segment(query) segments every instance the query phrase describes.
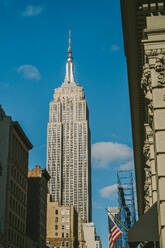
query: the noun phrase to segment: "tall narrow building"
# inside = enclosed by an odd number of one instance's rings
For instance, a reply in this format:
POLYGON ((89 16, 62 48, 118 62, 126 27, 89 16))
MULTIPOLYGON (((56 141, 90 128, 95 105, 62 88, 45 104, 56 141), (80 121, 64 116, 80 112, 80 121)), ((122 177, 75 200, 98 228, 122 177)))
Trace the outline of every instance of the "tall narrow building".
POLYGON ((50 102, 49 116, 49 120, 47 134, 47 169, 51 177, 49 184, 49 192, 51 195, 52 201, 58 201, 60 205, 69 206, 73 205, 80 214, 84 221, 91 221, 91 153, 90 155, 91 144, 89 124, 89 114, 83 88, 79 84, 75 82, 73 68, 73 61, 71 49, 71 37, 69 34, 69 42, 68 55, 66 63, 66 73, 64 81, 61 86, 54 91, 54 98, 52 102, 50 102))

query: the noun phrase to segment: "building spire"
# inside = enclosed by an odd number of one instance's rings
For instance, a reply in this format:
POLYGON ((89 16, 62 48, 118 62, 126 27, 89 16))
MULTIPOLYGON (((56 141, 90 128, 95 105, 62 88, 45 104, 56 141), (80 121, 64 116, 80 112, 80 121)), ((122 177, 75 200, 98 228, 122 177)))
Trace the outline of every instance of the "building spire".
POLYGON ((64 83, 63 82, 62 87, 76 87, 77 85, 74 79, 73 66, 73 61, 71 47, 71 29, 69 29, 69 40, 68 55, 66 63, 66 71, 64 83))
POLYGON ((68 57, 70 57, 70 59, 72 55, 71 48, 71 29, 69 27, 69 42, 68 53, 68 57))

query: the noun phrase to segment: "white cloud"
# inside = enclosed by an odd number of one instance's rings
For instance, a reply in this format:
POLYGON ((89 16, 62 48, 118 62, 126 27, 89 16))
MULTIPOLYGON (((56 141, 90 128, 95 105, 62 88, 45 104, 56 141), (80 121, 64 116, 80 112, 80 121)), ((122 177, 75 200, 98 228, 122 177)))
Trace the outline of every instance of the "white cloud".
POLYGON ((128 162, 120 165, 120 169, 122 170, 126 170, 125 171, 133 169, 133 167, 134 163, 132 159, 131 161, 128 162))
POLYGON ((43 10, 43 7, 39 6, 37 6, 29 5, 29 7, 28 5, 24 11, 23 11, 22 15, 25 16, 36 16, 40 14, 43 10))
POLYGON ((31 65, 21 65, 17 70, 17 72, 22 74, 25 79, 31 79, 40 80, 41 78, 40 72, 39 71, 35 66, 31 65))
POLYGON ((121 48, 119 46, 114 44, 114 45, 111 46, 111 50, 113 51, 117 51, 121 48))
POLYGON ((101 196, 104 198, 105 198, 109 199, 110 197, 114 199, 118 198, 117 197, 117 194, 118 184, 113 184, 115 185, 112 185, 105 187, 101 189, 100 188, 100 192, 99 190, 101 196))
POLYGON ((129 160, 132 158, 132 149, 128 146, 124 144, 115 143, 111 142, 100 142, 92 145, 92 163, 97 167, 103 168, 107 167, 110 163, 115 162, 117 162, 129 160))

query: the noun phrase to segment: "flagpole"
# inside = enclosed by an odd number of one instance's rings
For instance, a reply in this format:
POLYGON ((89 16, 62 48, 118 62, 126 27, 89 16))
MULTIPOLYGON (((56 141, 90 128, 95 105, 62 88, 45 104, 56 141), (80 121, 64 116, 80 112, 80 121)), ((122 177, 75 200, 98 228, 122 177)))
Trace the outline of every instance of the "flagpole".
MULTIPOLYGON (((128 233, 128 229, 115 217, 107 208, 106 211, 119 223, 128 233)), ((144 247, 144 245, 141 241, 139 244, 143 247, 144 247)))
POLYGON ((112 214, 108 209, 107 209, 106 208, 107 212, 119 223, 128 233, 128 229, 113 215, 112 214))

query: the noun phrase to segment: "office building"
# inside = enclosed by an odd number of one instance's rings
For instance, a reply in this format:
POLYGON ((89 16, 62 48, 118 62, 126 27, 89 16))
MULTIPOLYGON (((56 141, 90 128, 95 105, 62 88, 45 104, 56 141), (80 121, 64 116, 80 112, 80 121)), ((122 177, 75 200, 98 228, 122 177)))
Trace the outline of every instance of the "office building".
POLYGON ((82 231, 81 226, 81 222, 79 217, 73 206, 60 206, 58 202, 52 202, 51 199, 50 195, 48 193, 47 202, 47 236, 46 241, 47 239, 47 245, 55 247, 74 248, 79 247, 83 248, 82 243, 83 245, 82 231))
POLYGON ((83 88, 76 82, 75 83, 73 68, 73 61, 71 49, 71 37, 69 37, 69 41, 68 56, 66 64, 66 72, 65 79, 61 86, 54 91, 54 98, 52 102, 50 102, 49 115, 49 120, 47 132, 47 169, 51 177, 49 184, 49 191, 52 201, 58 201, 60 205, 67 206, 74 206, 77 212, 79 212, 82 219, 87 222, 91 220, 91 157, 90 152, 91 146, 90 142, 89 115, 87 104, 85 97, 83 88))
POLYGON ((3 239, 5 248, 26 248, 25 244, 26 230, 26 223, 27 201, 27 184, 28 162, 29 150, 32 149, 32 145, 21 127, 17 121, 12 121, 11 117, 6 115, 4 111, 0 105, 0 164, 1 168, 0 183, 0 194, 1 198, 0 203, 0 235, 3 239))
POLYGON ((94 223, 84 223, 82 224, 83 226, 83 231, 85 244, 85 248, 100 248, 102 247, 101 242, 100 236, 96 235, 96 231, 94 223))
POLYGON ((33 170, 29 170, 28 173, 28 183, 27 204, 27 220, 26 227, 27 243, 30 243, 30 239, 32 241, 31 243, 36 247, 41 248, 45 248, 46 244, 46 227, 47 205, 47 185, 50 178, 50 177, 46 169, 41 169, 40 166, 35 166, 33 170))

